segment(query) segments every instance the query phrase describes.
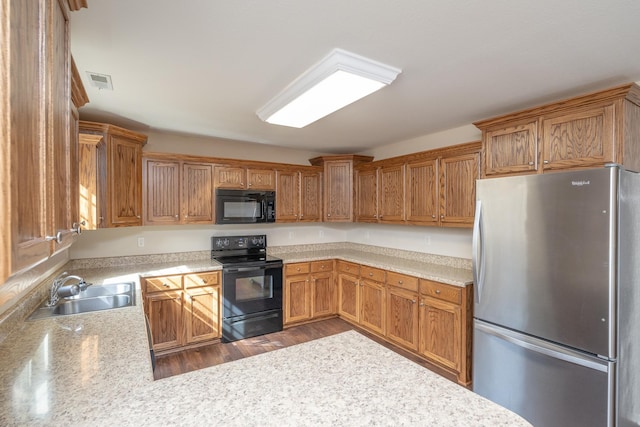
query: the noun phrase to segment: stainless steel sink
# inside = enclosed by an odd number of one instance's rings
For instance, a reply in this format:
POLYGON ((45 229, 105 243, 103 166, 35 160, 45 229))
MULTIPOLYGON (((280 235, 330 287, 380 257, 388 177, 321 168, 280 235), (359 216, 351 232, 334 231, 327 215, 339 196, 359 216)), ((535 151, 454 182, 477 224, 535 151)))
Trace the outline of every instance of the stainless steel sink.
POLYGON ((29 316, 28 320, 33 320, 59 316, 84 313, 133 306, 135 303, 135 285, 130 281, 129 283, 120 283, 100 285, 92 285, 85 290, 74 296, 61 299, 57 304, 51 307, 46 306, 46 300, 29 316))

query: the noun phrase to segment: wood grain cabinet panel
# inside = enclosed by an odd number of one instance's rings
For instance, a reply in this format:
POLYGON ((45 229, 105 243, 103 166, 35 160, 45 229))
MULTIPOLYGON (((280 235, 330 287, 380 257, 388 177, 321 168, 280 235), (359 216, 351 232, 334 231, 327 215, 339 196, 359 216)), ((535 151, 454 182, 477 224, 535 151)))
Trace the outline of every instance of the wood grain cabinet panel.
POLYGON ((285 265, 284 325, 288 325, 336 314, 336 295, 333 271, 333 260, 328 261, 320 261, 290 264, 285 265))
MULTIPOLYGON (((97 226, 104 227, 137 226, 142 225, 143 186, 142 179, 142 148, 148 139, 145 135, 116 126, 102 123, 79 121, 79 131, 82 137, 90 138, 101 135, 105 144, 98 148, 98 163, 96 192, 97 226)), ((81 155, 80 162, 81 177, 90 175, 89 171, 93 164, 92 160, 81 155)), ((81 181, 80 185, 81 191, 84 185, 81 181)))
POLYGON ((361 222, 378 222, 378 168, 371 169, 359 169, 356 173, 356 221, 361 222))
POLYGON ((144 157, 143 162, 143 177, 144 225, 198 224, 213 224, 213 165, 205 163, 195 163, 177 160, 156 159, 152 157, 144 157))
POLYGON ((407 163, 406 168, 407 181, 406 188, 406 218, 408 222, 416 224, 437 225, 439 218, 438 214, 439 208, 439 187, 438 159, 407 163))
POLYGON ((541 124, 542 128, 543 154, 543 169, 564 169, 576 166, 582 166, 586 167, 602 165, 614 161, 615 157, 614 148, 614 117, 615 107, 610 103, 567 114, 563 114, 553 117, 543 117, 541 124))
POLYGON ((239 166, 232 166, 220 165, 215 167, 215 188, 242 189, 271 190, 276 190, 276 178, 274 170, 248 168, 239 166))
POLYGON ((472 226, 475 213, 475 185, 476 179, 480 178, 480 154, 477 153, 447 157, 441 159, 440 164, 441 175, 440 208, 440 223, 443 225, 456 226, 472 226))
POLYGON ((284 286, 284 324, 288 325, 311 319, 311 290, 309 284, 309 276, 305 274, 296 276, 286 276, 284 286))
POLYGON ((418 351, 419 325, 419 308, 418 304, 419 296, 417 292, 413 292, 392 286, 388 286, 387 291, 387 298, 386 305, 387 309, 386 316, 387 322, 386 337, 393 342, 416 352, 418 351))
POLYGON ((163 292, 157 292, 144 295, 145 313, 149 321, 149 325, 151 332, 154 351, 158 352, 174 348, 183 344, 183 334, 182 295, 182 291, 167 291, 163 292))
POLYGON ((379 219, 381 222, 394 223, 404 222, 405 218, 405 169, 403 164, 396 166, 389 166, 380 168, 379 173, 380 180, 378 201, 379 199, 379 219))
POLYGON ((421 300, 420 307, 420 352, 422 355, 456 371, 460 371, 460 347, 462 339, 460 333, 462 326, 461 321, 460 306, 427 297, 421 300))
POLYGON ((474 123, 483 132, 483 147, 484 155, 482 175, 486 177, 514 174, 535 173, 580 168, 601 167, 609 163, 617 163, 632 171, 640 171, 640 139, 637 131, 640 126, 640 87, 633 83, 585 95, 474 123))
POLYGON ((276 222, 319 222, 322 218, 321 212, 322 206, 322 201, 321 172, 317 171, 302 171, 278 170, 276 173, 276 182, 277 186, 276 195, 276 222))
POLYGON ((179 350, 183 348, 209 343, 221 337, 221 296, 220 271, 214 271, 189 274, 141 278, 145 314, 148 318, 155 352, 160 353, 179 350))
POLYGON ((485 176, 499 174, 536 171, 538 167, 538 120, 531 120, 524 123, 517 123, 507 126, 502 126, 496 129, 488 129, 485 133, 484 137, 486 158, 485 163, 485 176))
POLYGON ((341 317, 358 324, 360 320, 360 295, 361 295, 359 282, 359 278, 351 274, 339 273, 338 276, 338 312, 341 317))
POLYGON ((323 316, 327 316, 336 314, 336 296, 334 278, 332 271, 327 271, 325 272, 320 272, 312 273, 310 282, 311 286, 311 318, 317 318, 323 316))

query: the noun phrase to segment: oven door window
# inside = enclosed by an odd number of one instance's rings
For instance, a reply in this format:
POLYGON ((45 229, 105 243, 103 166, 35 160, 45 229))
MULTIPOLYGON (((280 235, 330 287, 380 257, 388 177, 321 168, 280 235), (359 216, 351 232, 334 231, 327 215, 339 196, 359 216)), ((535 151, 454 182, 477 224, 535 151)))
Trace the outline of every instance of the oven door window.
POLYGON ((235 300, 237 303, 249 301, 260 300, 271 298, 273 298, 273 276, 266 276, 261 274, 252 277, 240 278, 236 279, 235 284, 235 300))
POLYGON ((244 268, 223 270, 223 317, 230 317, 255 313, 282 308, 282 266, 274 268, 244 268))

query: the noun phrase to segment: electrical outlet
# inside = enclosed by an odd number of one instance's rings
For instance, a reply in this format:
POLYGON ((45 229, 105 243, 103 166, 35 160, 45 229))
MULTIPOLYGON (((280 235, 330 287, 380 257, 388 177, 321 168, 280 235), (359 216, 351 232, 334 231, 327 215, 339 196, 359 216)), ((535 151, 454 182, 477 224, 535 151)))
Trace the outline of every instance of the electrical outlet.
POLYGON ((137 243, 138 247, 144 247, 145 245, 145 241, 144 237, 138 237, 137 239, 137 243))

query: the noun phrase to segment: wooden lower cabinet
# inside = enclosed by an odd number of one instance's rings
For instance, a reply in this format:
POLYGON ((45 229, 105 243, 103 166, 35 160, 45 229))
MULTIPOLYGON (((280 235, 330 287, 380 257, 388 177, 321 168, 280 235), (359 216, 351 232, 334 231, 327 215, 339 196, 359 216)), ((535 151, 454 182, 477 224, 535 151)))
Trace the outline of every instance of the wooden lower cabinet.
POLYGON ((387 290, 387 324, 386 337, 391 341, 415 352, 418 352, 419 328, 419 312, 417 302, 419 298, 418 293, 390 286, 387 290))
POLYGON ((359 323, 360 317, 360 289, 359 282, 360 266, 356 264, 350 263, 343 261, 337 261, 338 279, 338 312, 339 316, 354 323, 359 323))
POLYGON ((386 300, 384 279, 385 281, 385 271, 371 267, 361 266, 360 293, 360 315, 359 322, 361 326, 380 335, 385 335, 385 304, 386 300))
POLYGON ((472 319, 472 285, 463 288, 426 280, 420 280, 420 297, 419 328, 420 332, 419 347, 419 354, 455 372, 459 383, 465 385, 470 384, 471 380, 472 319))
POLYGON ((284 299, 284 325, 290 325, 336 314, 336 300, 335 285, 333 273, 333 260, 320 261, 289 264, 285 266, 284 299))
POLYGON ((154 351, 158 353, 177 349, 191 345, 210 341, 220 338, 221 330, 221 297, 220 272, 205 272, 191 274, 153 277, 141 279, 145 314, 149 320, 154 351))

